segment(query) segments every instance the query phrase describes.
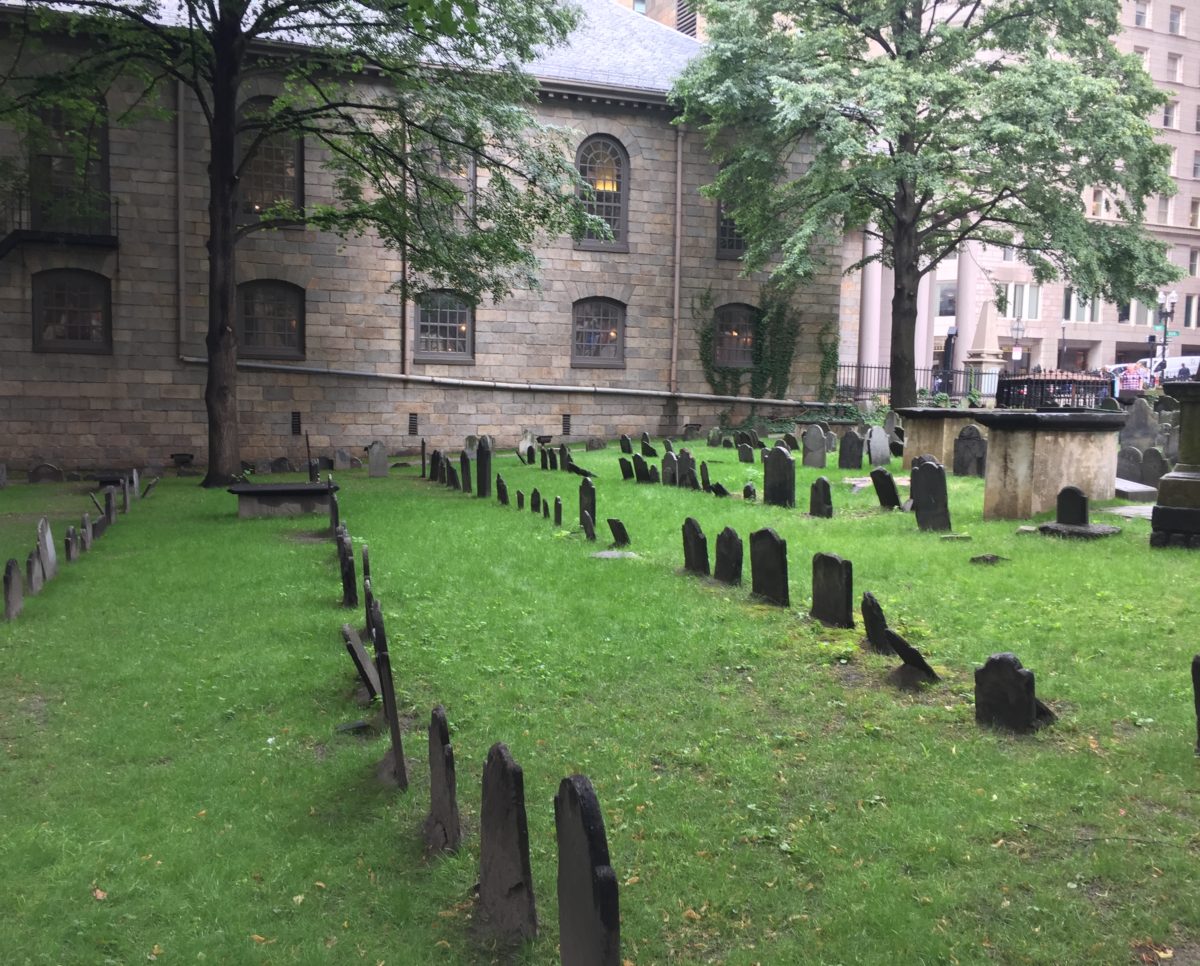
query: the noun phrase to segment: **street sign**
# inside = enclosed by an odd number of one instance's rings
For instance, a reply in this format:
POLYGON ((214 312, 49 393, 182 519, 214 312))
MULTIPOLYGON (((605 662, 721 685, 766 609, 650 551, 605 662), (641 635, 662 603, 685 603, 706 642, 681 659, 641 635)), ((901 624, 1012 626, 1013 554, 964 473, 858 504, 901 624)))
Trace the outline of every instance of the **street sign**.
POLYGON ((1180 336, 1181 334, 1180 330, 1171 330, 1167 332, 1168 337, 1175 338, 1180 336))
POLYGON ((1166 327, 1166 322, 1156 323, 1155 322, 1154 327, 1157 330, 1164 330, 1166 327))

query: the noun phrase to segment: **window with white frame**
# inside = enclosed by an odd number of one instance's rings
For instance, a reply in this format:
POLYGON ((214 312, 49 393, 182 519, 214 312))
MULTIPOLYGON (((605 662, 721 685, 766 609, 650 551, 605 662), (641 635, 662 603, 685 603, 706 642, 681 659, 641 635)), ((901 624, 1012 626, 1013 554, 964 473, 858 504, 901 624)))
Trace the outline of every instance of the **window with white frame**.
POLYGON ((1177 126, 1177 120, 1178 102, 1174 101, 1169 101, 1164 105, 1163 112, 1163 127, 1167 129, 1175 129, 1177 126))
POLYGON ((57 352, 112 353, 111 287, 109 278, 90 271, 77 269, 50 269, 33 274, 31 279, 33 316, 33 347, 35 351, 57 352))
POLYGON ((1040 318, 1040 285, 1020 282, 1007 283, 1004 288, 1005 298, 1005 305, 1002 317, 1012 319, 1036 320, 1040 318))
POLYGON ((1015 261, 1015 248, 1007 245, 1002 247, 1002 260, 1005 262, 1011 262, 1015 261))
POLYGON ((1171 6, 1169 11, 1168 26, 1168 33, 1178 36, 1184 34, 1184 8, 1175 6, 1171 6))
POLYGON ((1100 304, 1098 300, 1088 300, 1079 295, 1071 286, 1064 290, 1064 303, 1063 320, 1073 322, 1099 322, 1100 304))
POLYGON ((1184 301, 1183 324, 1187 327, 1195 327, 1196 323, 1196 310, 1197 296, 1193 294, 1185 295, 1184 301))
POLYGON ((1174 146, 1170 146, 1169 173, 1170 175, 1175 176, 1177 172, 1178 149, 1174 146))
POLYGON ((1193 277, 1197 277, 1200 266, 1200 250, 1196 249, 1189 250, 1188 267, 1189 275, 1193 277))
POLYGON ((1200 198, 1193 198, 1190 203, 1189 224, 1190 227, 1200 227, 1200 198))
POLYGON ((1157 206, 1156 219, 1159 224, 1168 225, 1171 219, 1171 199, 1167 196, 1163 195, 1159 195, 1157 199, 1157 206))
POLYGON ((572 309, 573 330, 572 335, 572 365, 588 367, 624 367, 624 336, 626 308, 622 303, 606 298, 587 298, 575 302, 572 309))
POLYGON ((1167 79, 1173 82, 1180 82, 1182 79, 1182 55, 1173 53, 1167 55, 1167 79))
POLYGON ((1150 4, 1144 0, 1135 0, 1134 7, 1134 25, 1138 27, 1148 27, 1150 18, 1150 4))
POLYGON ((1143 68, 1148 72, 1149 70, 1149 52, 1148 48, 1142 47, 1133 47, 1133 54, 1141 59, 1143 68))
POLYGON ((714 356, 716 364, 723 367, 747 369, 752 367, 755 323, 759 311, 753 307, 743 304, 728 304, 716 309, 716 342, 714 356))
POLYGON ((1192 177, 1200 179, 1200 151, 1194 151, 1193 158, 1192 177))
POLYGON ((414 349, 414 361, 471 362, 474 356, 474 309, 467 300, 452 291, 439 290, 424 293, 417 299, 416 318, 417 343, 414 349))

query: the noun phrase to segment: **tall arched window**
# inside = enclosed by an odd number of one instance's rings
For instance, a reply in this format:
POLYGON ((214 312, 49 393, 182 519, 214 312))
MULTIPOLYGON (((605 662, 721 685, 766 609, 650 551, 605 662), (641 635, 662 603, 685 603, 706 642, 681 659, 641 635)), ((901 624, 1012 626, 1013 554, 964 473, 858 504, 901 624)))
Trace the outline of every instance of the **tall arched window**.
POLYGON ((574 302, 573 309, 572 365, 579 367, 624 367, 624 336, 626 309, 622 303, 608 298, 589 298, 574 302))
POLYGON ((35 273, 32 278, 33 324, 33 348, 38 351, 109 353, 112 348, 111 313, 111 288, 109 279, 94 272, 75 269, 54 269, 35 273))
POLYGON ((97 95, 96 100, 77 110, 52 109, 40 113, 40 127, 32 132, 30 143, 30 226, 33 230, 98 235, 111 235, 109 176, 109 147, 107 109, 104 97, 97 95))
POLYGON ((305 291, 298 286, 279 280, 256 280, 238 285, 237 318, 239 355, 250 358, 303 359, 305 354, 305 291))
POLYGON ((304 203, 304 139, 290 132, 270 132, 272 99, 268 97, 256 97, 242 105, 239 127, 239 143, 243 145, 242 153, 251 152, 244 158, 240 171, 238 185, 239 211, 251 222, 272 206, 282 202, 300 209, 304 203))
POLYGON ((588 212, 606 222, 612 236, 610 240, 590 233, 580 240, 579 247, 586 248, 628 251, 629 162, 627 153, 619 141, 606 135, 596 135, 585 140, 578 150, 576 163, 581 176, 592 190, 583 198, 588 212))
POLYGON ((758 310, 746 304, 732 303, 719 307, 716 312, 716 338, 714 360, 717 366, 732 368, 750 368, 753 364, 754 329, 756 325, 758 310))
POLYGON ((470 303, 456 293, 449 291, 431 291, 420 296, 417 301, 416 314, 417 339, 414 354, 415 361, 468 362, 474 359, 474 312, 470 303))

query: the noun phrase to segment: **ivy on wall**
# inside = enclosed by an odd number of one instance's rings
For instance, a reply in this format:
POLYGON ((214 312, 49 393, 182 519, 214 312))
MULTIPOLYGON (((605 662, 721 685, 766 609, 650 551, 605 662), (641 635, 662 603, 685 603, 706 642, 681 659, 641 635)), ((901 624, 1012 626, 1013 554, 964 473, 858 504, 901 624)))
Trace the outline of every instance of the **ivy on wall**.
POLYGON ((818 335, 818 347, 820 354, 818 381, 818 399, 823 402, 831 402, 836 394, 837 376, 839 361, 839 339, 832 321, 827 321, 822 327, 818 335))
POLYGON ((732 396, 739 395, 741 387, 748 382, 750 395, 757 398, 783 398, 787 395, 800 328, 800 315, 791 302, 792 288, 768 284, 760 290, 759 309, 753 321, 752 363, 749 368, 719 366, 716 361, 717 321, 711 287, 692 303, 693 316, 698 324, 700 361, 707 381, 715 394, 732 396))

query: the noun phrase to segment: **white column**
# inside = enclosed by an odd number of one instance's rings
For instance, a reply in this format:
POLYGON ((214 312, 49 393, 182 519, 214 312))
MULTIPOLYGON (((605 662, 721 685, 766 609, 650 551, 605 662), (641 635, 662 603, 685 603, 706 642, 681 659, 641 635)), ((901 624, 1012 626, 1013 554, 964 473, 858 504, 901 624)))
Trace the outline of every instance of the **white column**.
MULTIPOLYGON (((860 296, 860 314, 857 361, 860 366, 879 366, 882 264, 878 261, 872 261, 864 266, 861 271, 860 296)), ((881 249, 880 239, 864 233, 862 250, 863 258, 878 254, 881 249)))
POLYGON ((931 351, 929 333, 931 328, 930 319, 929 293, 935 286, 930 273, 926 273, 920 280, 917 296, 917 316, 915 326, 914 351, 914 365, 916 369, 928 368, 931 351))
POLYGON ((955 322, 957 333, 953 364, 955 369, 964 369, 967 354, 973 343, 980 307, 977 301, 977 289, 979 274, 979 268, 976 258, 978 251, 978 243, 968 242, 961 246, 957 261, 956 296, 956 317, 955 322))

